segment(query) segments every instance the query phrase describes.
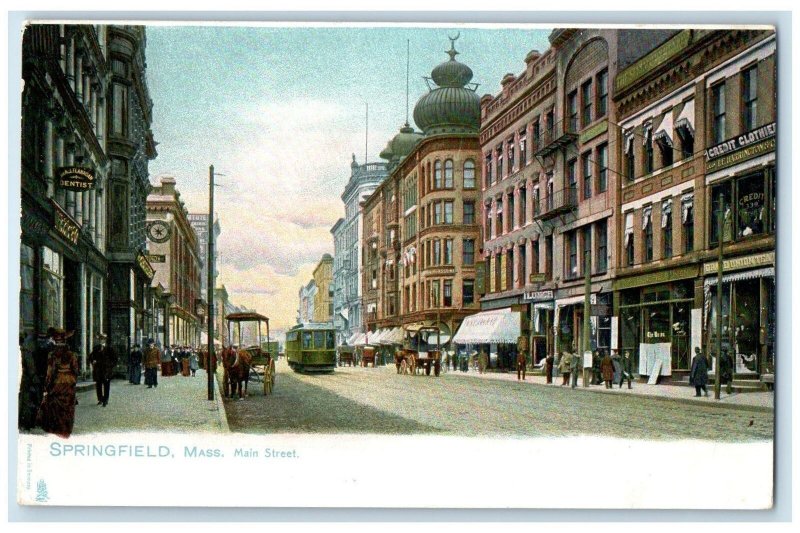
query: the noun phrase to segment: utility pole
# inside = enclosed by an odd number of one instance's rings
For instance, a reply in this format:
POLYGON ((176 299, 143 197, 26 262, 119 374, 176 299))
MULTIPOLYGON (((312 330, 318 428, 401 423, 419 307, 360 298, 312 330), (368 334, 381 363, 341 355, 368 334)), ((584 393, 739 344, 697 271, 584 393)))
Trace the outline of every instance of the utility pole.
POLYGON ((208 348, 207 375, 208 401, 214 401, 214 375, 217 369, 212 367, 212 362, 215 361, 214 346, 214 275, 215 271, 214 248, 214 166, 210 164, 209 171, 209 202, 208 235, 207 267, 208 323, 207 327, 208 333, 208 348))
MULTIPOLYGON (((591 352, 590 328, 591 308, 590 295, 591 297, 591 260, 590 251, 587 250, 585 254, 584 267, 584 306, 583 337, 584 343, 583 350, 583 355, 587 352, 591 352)), ((582 361, 581 365, 583 369, 583 386, 588 387, 587 373, 582 356, 582 361)))
POLYGON ((721 376, 722 325, 722 299, 723 287, 722 283, 723 271, 723 242, 724 238, 723 225, 723 193, 719 194, 719 208, 717 216, 718 236, 718 258, 717 279, 716 312, 717 318, 716 325, 717 347, 715 361, 715 375, 714 396, 715 400, 719 400, 721 395, 721 386, 720 382, 721 376))

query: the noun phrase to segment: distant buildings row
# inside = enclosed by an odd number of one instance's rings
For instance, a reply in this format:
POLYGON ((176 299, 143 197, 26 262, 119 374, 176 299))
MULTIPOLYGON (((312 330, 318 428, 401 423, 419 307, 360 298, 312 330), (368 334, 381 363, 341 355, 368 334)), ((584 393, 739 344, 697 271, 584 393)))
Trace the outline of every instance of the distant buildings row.
POLYGON ((352 341, 358 332, 377 332, 417 323, 436 323, 448 338, 460 330, 466 317, 481 312, 491 319, 500 310, 519 314, 519 333, 529 337, 533 360, 583 344, 583 320, 590 320, 591 347, 630 350, 638 357, 640 373, 647 375, 660 360, 663 375, 686 374, 695 347, 715 353, 717 320, 722 320, 722 345, 735 356, 737 375, 767 378, 774 375, 775 351, 776 94, 775 33, 768 30, 667 30, 557 29, 550 34, 550 49, 528 53, 523 73, 504 75, 500 94, 478 97, 470 68, 456 60, 453 45, 448 60, 431 71, 428 92, 415 104, 414 119, 422 134, 405 125, 380 155, 389 163, 354 164, 343 196, 346 216, 333 226, 333 319, 341 342, 352 341), (715 310, 717 249, 724 242, 723 302, 721 319, 715 310), (591 317, 583 317, 586 268, 590 279, 591 317))

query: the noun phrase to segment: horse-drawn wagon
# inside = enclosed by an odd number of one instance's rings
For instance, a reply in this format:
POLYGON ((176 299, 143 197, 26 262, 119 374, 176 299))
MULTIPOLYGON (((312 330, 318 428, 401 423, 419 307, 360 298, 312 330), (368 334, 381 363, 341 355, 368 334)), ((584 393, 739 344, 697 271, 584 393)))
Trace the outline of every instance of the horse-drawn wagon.
POLYGON ((263 383, 264 394, 271 394, 275 381, 275 361, 270 349, 272 345, 270 341, 269 318, 254 312, 229 313, 225 318, 227 322, 227 338, 232 340, 234 331, 237 332, 238 341, 236 350, 230 345, 222 351, 222 360, 225 373, 224 385, 226 397, 238 392, 239 398, 243 397, 242 387, 244 387, 244 396, 247 396, 247 385, 250 380, 263 383), (255 328, 256 345, 243 346, 243 326, 254 323, 255 328), (262 343, 262 323, 266 328, 266 344, 262 343))
POLYGON ((435 376, 440 376, 442 360, 441 335, 439 328, 435 326, 413 325, 404 327, 405 337, 404 347, 395 353, 395 363, 398 373, 408 372, 415 375, 418 371, 424 371, 425 375, 430 375, 432 370, 435 376), (431 341, 435 340, 435 344, 431 341))

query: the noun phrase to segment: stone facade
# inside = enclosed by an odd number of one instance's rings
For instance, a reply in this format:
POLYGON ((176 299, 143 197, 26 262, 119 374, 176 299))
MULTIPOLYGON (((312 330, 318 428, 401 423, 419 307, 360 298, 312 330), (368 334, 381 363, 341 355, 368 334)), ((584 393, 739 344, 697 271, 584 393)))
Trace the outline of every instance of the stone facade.
POLYGON ((163 261, 154 264, 155 273, 153 281, 164 287, 166 304, 166 327, 163 336, 163 344, 194 345, 200 344, 201 320, 198 313, 198 308, 201 303, 200 292, 200 260, 196 235, 188 220, 188 213, 176 187, 176 180, 171 176, 161 176, 159 185, 153 187, 147 199, 147 230, 151 255, 163 256, 163 261))
POLYGON ((332 285, 333 267, 333 257, 328 254, 324 254, 322 258, 315 268, 313 274, 314 283, 317 289, 314 298, 314 304, 313 321, 321 323, 333 322, 333 289, 332 285))

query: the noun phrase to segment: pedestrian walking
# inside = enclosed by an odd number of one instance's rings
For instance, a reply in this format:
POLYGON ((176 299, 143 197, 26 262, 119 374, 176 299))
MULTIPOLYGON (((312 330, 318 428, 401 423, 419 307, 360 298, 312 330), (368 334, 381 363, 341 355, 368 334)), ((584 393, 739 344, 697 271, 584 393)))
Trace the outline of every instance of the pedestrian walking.
POLYGON ((525 381, 526 374, 528 343, 528 338, 525 334, 518 337, 516 363, 517 371, 517 376, 519 382, 520 378, 525 381))
POLYGON ((148 339, 147 343, 147 347, 144 354, 145 382, 148 388, 157 387, 158 368, 162 358, 161 351, 154 344, 152 339, 148 339))
POLYGON ((612 386, 615 384, 619 384, 621 388, 621 386, 623 379, 622 361, 616 349, 612 350, 611 359, 613 367, 613 375, 612 386))
POLYGON ((95 381, 97 397, 98 401, 97 405, 107 406, 110 394, 110 384, 114 368, 117 362, 117 358, 115 350, 107 344, 107 336, 103 333, 98 333, 97 338, 98 342, 90 355, 93 371, 93 380, 95 381))
POLYGON ((633 359, 630 350, 625 350, 623 359, 622 360, 622 378, 619 384, 621 389, 623 383, 627 378, 628 389, 632 389, 633 365, 633 359))
POLYGON ((726 387, 726 394, 732 394, 733 364, 733 360, 727 348, 722 348, 720 362, 720 372, 721 386, 723 383, 726 387))
POLYGON ((135 343, 129 355, 129 383, 137 385, 141 383, 142 363, 143 359, 143 354, 138 343, 135 343))
POLYGON ((604 354, 600 361, 600 371, 602 379, 605 384, 606 389, 611 389, 614 376, 614 365, 611 357, 608 353, 604 351, 604 354))
POLYGON ((172 354, 175 349, 175 345, 173 344, 164 348, 163 352, 160 352, 161 362, 160 360, 161 368, 161 373, 162 377, 168 377, 172 375, 172 354))
POLYGON ((180 362, 181 374, 185 377, 190 376, 190 366, 189 364, 190 350, 188 346, 184 346, 181 352, 180 357, 180 362))
POLYGON ((592 379, 591 384, 596 385, 602 384, 604 380, 603 380, 601 372, 601 360, 602 358, 599 350, 595 350, 592 355, 592 379))
POLYGON ((199 368, 199 364, 197 352, 193 350, 191 353, 189 361, 190 368, 192 377, 195 377, 196 372, 199 368))
POLYGON ((77 375, 79 370, 77 358, 74 353, 70 351, 66 343, 72 332, 67 333, 62 329, 54 329, 52 339, 54 343, 54 347, 47 362, 46 373, 42 404, 38 416, 38 421, 45 432, 55 434, 65 438, 70 436, 73 430, 75 415, 77 375))
POLYGON ((701 351, 699 347, 695 347, 695 356, 692 361, 690 375, 690 384, 694 385, 696 392, 696 397, 701 397, 701 390, 703 391, 705 396, 708 396, 707 386, 708 380, 708 363, 705 355, 701 351))
POLYGON ((486 370, 488 366, 489 361, 489 357, 485 349, 481 349, 481 350, 478 356, 478 369, 480 374, 483 374, 486 370))
POLYGON ((552 384, 553 380, 554 357, 551 353, 545 357, 545 364, 546 384, 552 384))
POLYGON ((582 369, 582 365, 583 361, 581 355, 575 350, 573 345, 570 352, 570 364, 569 362, 570 378, 571 388, 576 388, 578 379, 578 376, 582 369))
POLYGON ((565 386, 569 384, 571 358, 569 354, 565 354, 564 352, 560 352, 558 368, 562 375, 562 381, 561 386, 565 386))

